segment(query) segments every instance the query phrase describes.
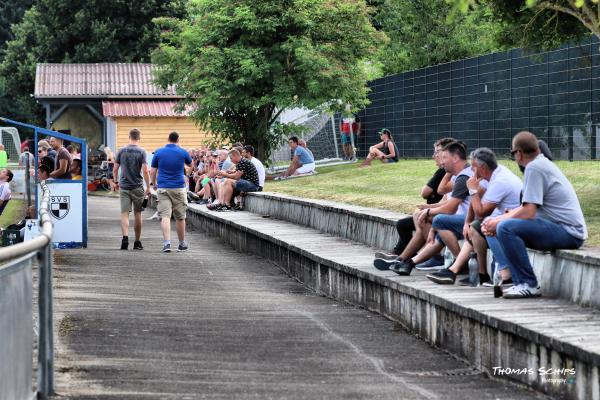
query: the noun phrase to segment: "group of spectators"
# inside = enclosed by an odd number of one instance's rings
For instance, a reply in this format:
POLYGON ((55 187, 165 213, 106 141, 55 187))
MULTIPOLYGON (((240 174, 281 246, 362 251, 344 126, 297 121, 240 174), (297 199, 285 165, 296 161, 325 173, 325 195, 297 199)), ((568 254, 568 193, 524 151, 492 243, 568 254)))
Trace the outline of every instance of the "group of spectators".
POLYGON ((51 137, 38 141, 38 164, 37 168, 38 172, 38 179, 42 181, 50 179, 82 180, 82 164, 80 155, 75 146, 64 147, 62 139, 57 137, 51 137))
MULTIPOLYGON (((454 284, 459 273, 466 269, 469 260, 475 257, 479 266, 479 283, 487 287, 494 284, 491 273, 504 298, 538 297, 542 293, 528 256, 527 248, 540 250, 571 249, 579 248, 587 237, 587 229, 579 202, 573 187, 559 168, 551 161, 552 157, 547 145, 530 132, 522 131, 512 139, 511 155, 525 176, 523 181, 506 167, 499 164, 493 151, 487 148, 478 148, 470 153, 470 164, 467 159, 467 147, 463 142, 450 138, 439 139, 434 145, 433 158, 438 169, 420 192, 426 202, 418 206, 412 216, 399 220, 397 224, 399 239, 392 254, 376 253, 373 266, 381 270, 390 270, 400 275, 410 275, 414 268, 429 272, 426 277, 437 284, 454 284), (488 273, 488 249, 492 251, 493 261, 488 273), (445 246, 447 257, 440 255, 445 246)), ((469 276, 459 281, 464 285, 474 284, 469 276)))

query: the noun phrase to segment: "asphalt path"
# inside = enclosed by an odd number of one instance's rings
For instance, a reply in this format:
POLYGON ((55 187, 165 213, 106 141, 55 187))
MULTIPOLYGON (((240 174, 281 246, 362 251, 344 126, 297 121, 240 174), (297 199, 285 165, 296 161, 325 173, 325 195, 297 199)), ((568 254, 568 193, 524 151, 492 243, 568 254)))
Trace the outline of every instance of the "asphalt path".
POLYGON ((506 381, 490 379, 467 364, 409 334, 395 323, 369 311, 320 296, 306 289, 267 260, 235 251, 220 239, 197 232, 188 232, 190 251, 182 253, 163 254, 159 224, 155 221, 144 221, 143 251, 121 251, 118 200, 113 198, 89 197, 89 245, 87 249, 55 251, 56 389, 60 399, 446 399, 530 399, 547 397, 506 381))

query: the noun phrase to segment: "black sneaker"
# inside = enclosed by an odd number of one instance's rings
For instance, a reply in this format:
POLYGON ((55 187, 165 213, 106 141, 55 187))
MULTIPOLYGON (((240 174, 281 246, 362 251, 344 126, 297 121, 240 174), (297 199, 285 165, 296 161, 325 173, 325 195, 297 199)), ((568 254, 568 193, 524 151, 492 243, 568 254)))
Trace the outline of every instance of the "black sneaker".
POLYGON ((391 265, 398 262, 398 260, 396 259, 388 260, 377 258, 376 257, 373 264, 375 268, 382 271, 389 270, 391 265))
POLYGON ((390 266, 390 270, 402 276, 409 276, 415 266, 414 261, 413 263, 412 259, 406 259, 408 260, 394 262, 392 266, 390 266))
POLYGON ((456 277, 455 273, 448 269, 444 269, 433 273, 427 274, 426 277, 433 282, 439 284, 454 284, 456 277))
POLYGON ((188 250, 189 248, 188 244, 186 243, 182 244, 180 243, 177 250, 179 252, 184 252, 188 250))
POLYGON ((398 261, 399 259, 399 255, 395 254, 391 254, 380 252, 376 252, 375 255, 375 259, 379 259, 391 261, 398 261))
POLYGON ((163 247, 162 252, 167 253, 171 252, 171 244, 165 244, 163 247))
POLYGON ((128 244, 129 246, 128 238, 123 238, 122 241, 120 249, 123 250, 128 250, 128 244))
POLYGON ((134 241, 133 249, 136 250, 143 250, 143 247, 141 241, 134 241))

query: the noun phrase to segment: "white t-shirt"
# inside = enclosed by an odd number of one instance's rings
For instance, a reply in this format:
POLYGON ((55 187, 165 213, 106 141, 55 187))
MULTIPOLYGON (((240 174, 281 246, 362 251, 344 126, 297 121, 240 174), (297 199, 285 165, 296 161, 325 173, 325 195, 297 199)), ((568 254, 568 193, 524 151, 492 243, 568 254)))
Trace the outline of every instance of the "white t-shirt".
POLYGON ((256 158, 257 157, 252 157, 252 159, 250 160, 255 167, 257 171, 259 180, 259 185, 260 187, 264 187, 266 172, 264 166, 261 161, 256 158))
POLYGON ((520 196, 523 186, 521 180, 507 168, 499 164, 492 174, 485 193, 481 201, 484 203, 495 203, 496 207, 490 216, 494 217, 503 214, 506 210, 510 210, 520 206, 520 196))
POLYGON ((0 200, 5 201, 9 200, 11 198, 11 194, 10 183, 8 182, 1 182, 0 185, 0 200))

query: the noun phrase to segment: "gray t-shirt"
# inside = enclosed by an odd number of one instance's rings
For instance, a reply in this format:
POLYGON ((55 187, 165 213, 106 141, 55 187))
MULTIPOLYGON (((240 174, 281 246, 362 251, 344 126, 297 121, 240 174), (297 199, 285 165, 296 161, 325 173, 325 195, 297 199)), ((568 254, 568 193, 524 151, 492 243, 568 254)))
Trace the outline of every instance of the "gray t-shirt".
POLYGON ((142 167, 146 162, 146 151, 142 148, 136 145, 129 144, 118 151, 115 161, 121 166, 121 175, 119 183, 120 187, 127 190, 135 189, 143 186, 142 167))
POLYGON ((571 184, 559 168, 552 162, 541 154, 527 165, 525 171, 522 203, 538 204, 537 217, 546 219, 561 225, 570 235, 583 240, 587 239, 587 229, 579 201, 571 184))

